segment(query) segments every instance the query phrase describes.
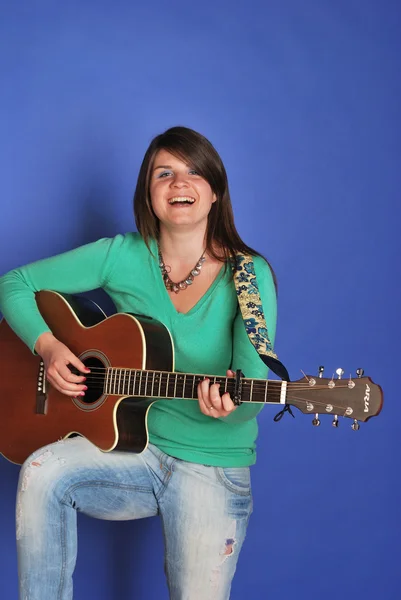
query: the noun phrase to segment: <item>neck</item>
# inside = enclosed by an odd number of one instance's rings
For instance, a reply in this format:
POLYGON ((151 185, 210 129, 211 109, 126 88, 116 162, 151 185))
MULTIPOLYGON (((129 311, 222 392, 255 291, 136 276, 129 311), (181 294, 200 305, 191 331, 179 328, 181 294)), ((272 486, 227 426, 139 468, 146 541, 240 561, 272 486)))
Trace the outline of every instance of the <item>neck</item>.
POLYGON ((185 262, 193 263, 197 261, 205 249, 206 239, 206 232, 204 228, 190 231, 175 231, 161 227, 160 230, 159 244, 164 260, 169 262, 173 259, 185 262))

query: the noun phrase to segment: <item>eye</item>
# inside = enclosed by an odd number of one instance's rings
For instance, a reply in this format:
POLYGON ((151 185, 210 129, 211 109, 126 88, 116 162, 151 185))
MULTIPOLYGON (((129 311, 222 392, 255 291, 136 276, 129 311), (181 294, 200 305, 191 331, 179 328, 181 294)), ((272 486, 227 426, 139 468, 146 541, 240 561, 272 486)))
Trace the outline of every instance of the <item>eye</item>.
POLYGON ((160 173, 157 177, 158 178, 165 178, 163 177, 167 176, 171 174, 171 171, 164 171, 160 173))
POLYGON ((194 169, 192 169, 188 172, 191 174, 198 175, 199 177, 199 173, 194 169))

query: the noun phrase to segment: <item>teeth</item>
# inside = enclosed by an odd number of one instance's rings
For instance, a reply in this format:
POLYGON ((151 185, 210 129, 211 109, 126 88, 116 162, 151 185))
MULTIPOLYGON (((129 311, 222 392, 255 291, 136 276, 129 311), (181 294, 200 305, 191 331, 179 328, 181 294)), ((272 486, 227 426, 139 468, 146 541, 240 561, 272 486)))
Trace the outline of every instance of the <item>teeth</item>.
POLYGON ((194 198, 190 197, 175 197, 168 200, 169 204, 182 203, 187 203, 192 204, 195 202, 194 198))

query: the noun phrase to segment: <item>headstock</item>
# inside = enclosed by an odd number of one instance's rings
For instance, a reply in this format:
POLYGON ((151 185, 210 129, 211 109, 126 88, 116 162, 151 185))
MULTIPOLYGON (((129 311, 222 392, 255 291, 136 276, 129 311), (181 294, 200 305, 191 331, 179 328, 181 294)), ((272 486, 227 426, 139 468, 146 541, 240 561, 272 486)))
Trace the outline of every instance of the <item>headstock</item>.
POLYGON ((356 430, 360 427, 358 421, 366 422, 370 418, 379 414, 383 403, 383 393, 381 387, 373 382, 371 378, 363 376, 363 369, 357 369, 357 378, 342 378, 344 372, 341 368, 336 370, 337 378, 333 376, 329 379, 323 377, 324 367, 320 366, 318 371, 320 375, 316 377, 304 374, 303 378, 288 384, 286 401, 306 414, 310 413, 315 416, 311 423, 316 426, 320 425, 319 414, 333 415, 332 425, 337 428, 339 424, 339 416, 353 419, 352 429, 356 430))

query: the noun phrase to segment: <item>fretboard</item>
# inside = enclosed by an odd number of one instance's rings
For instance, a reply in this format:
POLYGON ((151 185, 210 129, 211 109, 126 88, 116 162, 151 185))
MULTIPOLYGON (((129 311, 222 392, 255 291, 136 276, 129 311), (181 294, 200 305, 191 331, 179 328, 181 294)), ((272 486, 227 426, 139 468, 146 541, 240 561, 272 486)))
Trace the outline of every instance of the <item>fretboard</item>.
MULTIPOLYGON (((104 393, 108 395, 117 395, 172 399, 176 398, 197 399, 197 385, 208 376, 211 384, 220 383, 219 391, 221 395, 227 391, 233 397, 235 386, 235 379, 226 377, 158 371, 138 370, 118 368, 107 368, 104 386, 104 393)), ((271 403, 285 403, 287 383, 282 381, 251 379, 241 378, 241 402, 271 403)))

